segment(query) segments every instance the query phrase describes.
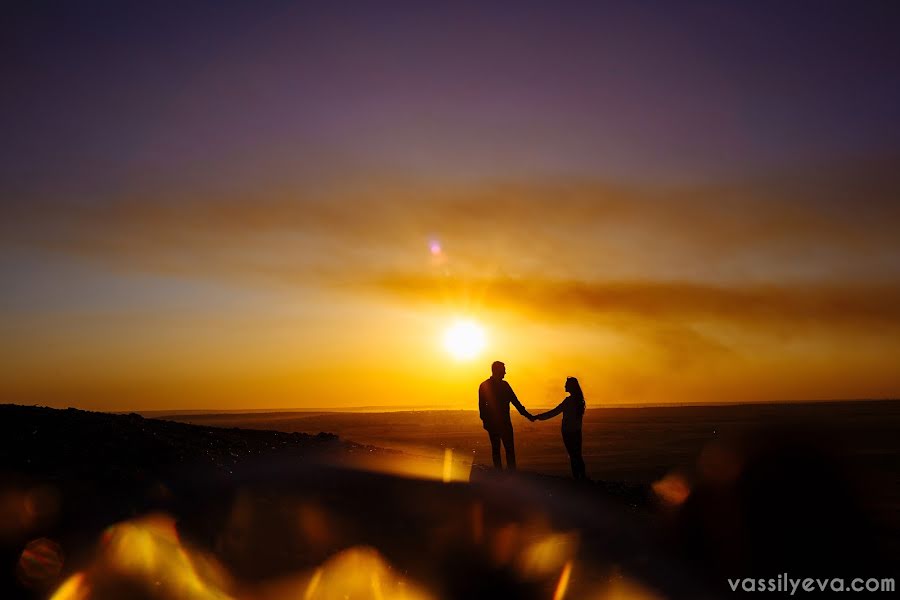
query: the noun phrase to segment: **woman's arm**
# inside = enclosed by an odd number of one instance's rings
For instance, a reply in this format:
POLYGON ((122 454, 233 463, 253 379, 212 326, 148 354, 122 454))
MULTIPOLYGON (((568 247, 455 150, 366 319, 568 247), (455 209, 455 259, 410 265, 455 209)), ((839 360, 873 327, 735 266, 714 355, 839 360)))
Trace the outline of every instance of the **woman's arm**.
POLYGON ((552 418, 563 412, 564 400, 555 408, 540 414, 535 415, 535 419, 540 420, 547 420, 552 418))

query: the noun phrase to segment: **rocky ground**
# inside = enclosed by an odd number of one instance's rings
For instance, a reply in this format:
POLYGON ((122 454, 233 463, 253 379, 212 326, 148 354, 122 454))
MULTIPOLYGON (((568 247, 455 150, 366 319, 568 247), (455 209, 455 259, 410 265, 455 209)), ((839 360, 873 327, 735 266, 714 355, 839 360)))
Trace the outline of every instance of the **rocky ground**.
MULTIPOLYGON (((45 597, 69 575, 94 562, 99 538, 112 525, 160 512, 174 518, 180 537, 217 556, 241 585, 254 585, 312 567, 344 549, 361 546, 391 551, 394 560, 410 562, 420 544, 432 544, 449 522, 470 519, 471 506, 485 506, 470 489, 460 492, 460 486, 393 475, 364 467, 405 460, 401 453, 343 441, 329 433, 309 434, 199 426, 128 415, 10 405, 0 406, 0 538, 4 568, 2 584, 6 596, 45 597), (307 531, 295 531, 297 515, 312 515, 313 544, 307 531), (254 523, 252 527, 235 523, 235 510, 254 523), (407 506, 411 498, 417 498, 416 506, 407 506)), ((625 510, 635 510, 649 503, 649 486, 620 483, 596 483, 590 489, 617 498, 625 510)), ((545 492, 529 500, 510 498, 497 507, 498 522, 526 522, 540 512, 545 492)), ((485 490, 495 485, 488 470, 476 467, 471 478, 485 490)), ((442 578, 433 568, 422 563, 418 568, 429 578, 442 578)), ((452 541, 454 557, 462 542, 452 541)), ((489 513, 483 516, 489 524, 496 516, 489 513)))

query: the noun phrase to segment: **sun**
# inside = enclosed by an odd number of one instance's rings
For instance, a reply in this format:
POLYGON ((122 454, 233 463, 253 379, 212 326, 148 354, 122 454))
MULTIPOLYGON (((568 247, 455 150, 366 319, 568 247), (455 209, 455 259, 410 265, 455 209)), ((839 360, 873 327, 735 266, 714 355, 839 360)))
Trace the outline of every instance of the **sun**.
POLYGON ((476 323, 470 320, 456 320, 446 331, 444 337, 444 345, 448 352, 458 360, 468 360, 477 357, 481 352, 485 345, 485 337, 483 328, 476 323))

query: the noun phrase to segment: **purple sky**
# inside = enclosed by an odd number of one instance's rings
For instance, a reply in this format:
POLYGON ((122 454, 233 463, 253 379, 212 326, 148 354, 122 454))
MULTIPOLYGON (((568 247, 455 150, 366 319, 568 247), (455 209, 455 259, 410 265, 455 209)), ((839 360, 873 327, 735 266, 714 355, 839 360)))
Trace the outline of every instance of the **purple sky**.
POLYGON ((635 179, 705 179, 892 156, 900 144, 898 8, 893 2, 613 3, 342 3, 339 9, 327 3, 263 2, 156 3, 24 3, 6 10, 2 128, 5 137, 0 175, 5 188, 28 195, 47 187, 82 196, 103 193, 147 179, 177 185, 227 178, 240 180, 349 167, 393 170, 446 177, 493 177, 535 172, 635 179))

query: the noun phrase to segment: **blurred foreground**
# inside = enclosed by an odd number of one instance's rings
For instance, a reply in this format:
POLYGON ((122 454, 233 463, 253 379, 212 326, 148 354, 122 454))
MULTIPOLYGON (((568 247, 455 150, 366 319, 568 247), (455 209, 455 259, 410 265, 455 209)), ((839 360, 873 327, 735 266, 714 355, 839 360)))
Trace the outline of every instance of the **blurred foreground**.
POLYGON ((564 479, 530 474, 498 474, 474 464, 466 451, 410 454, 343 441, 334 436, 204 427, 124 415, 2 405, 0 412, 3 458, 0 485, 0 540, 3 566, 2 597, 73 599, 102 598, 303 598, 444 599, 479 598, 612 599, 714 598, 729 595, 725 577, 774 577, 785 571, 797 576, 894 577, 897 536, 889 517, 871 510, 872 499, 895 483, 859 474, 821 431, 784 425, 705 442, 690 465, 675 466, 653 481, 574 483, 564 479))

